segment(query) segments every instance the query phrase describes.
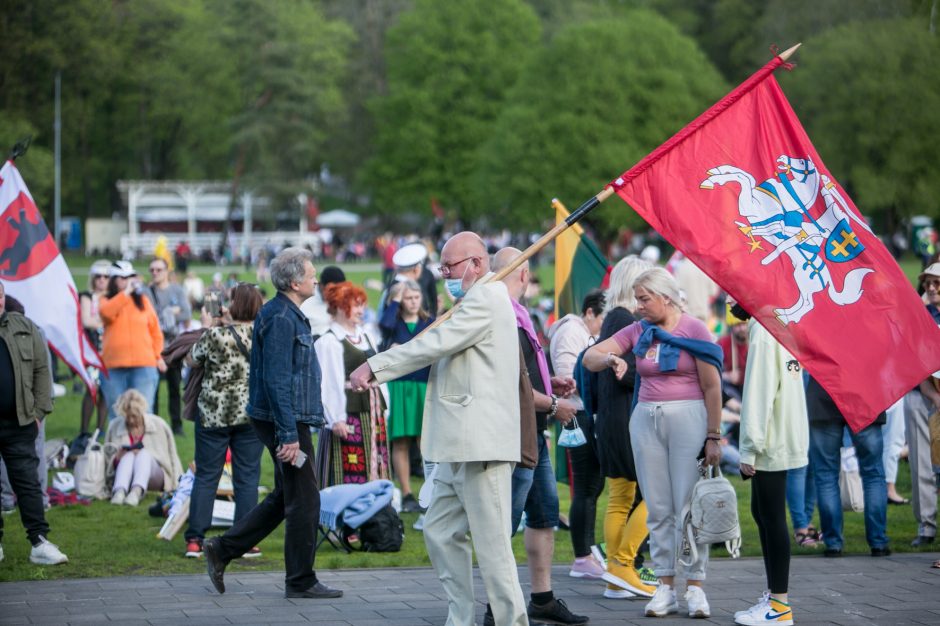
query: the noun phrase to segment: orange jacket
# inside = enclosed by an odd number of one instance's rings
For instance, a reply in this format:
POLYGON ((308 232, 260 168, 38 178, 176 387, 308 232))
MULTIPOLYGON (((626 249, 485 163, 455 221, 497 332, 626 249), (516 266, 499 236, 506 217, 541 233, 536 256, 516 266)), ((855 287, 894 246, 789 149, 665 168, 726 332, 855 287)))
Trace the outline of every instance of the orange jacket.
POLYGON ((143 297, 144 309, 140 309, 135 305, 131 297, 124 292, 120 292, 111 299, 101 298, 99 312, 104 323, 103 344, 101 355, 105 366, 109 368, 130 367, 156 367, 163 348, 163 335, 159 327, 159 321, 149 298, 143 297))

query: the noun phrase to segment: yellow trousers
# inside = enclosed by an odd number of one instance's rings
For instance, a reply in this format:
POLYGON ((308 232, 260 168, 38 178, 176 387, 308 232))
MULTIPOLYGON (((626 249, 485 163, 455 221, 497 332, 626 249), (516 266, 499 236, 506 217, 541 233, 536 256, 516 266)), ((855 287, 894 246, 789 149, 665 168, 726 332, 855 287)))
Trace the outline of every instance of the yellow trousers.
POLYGON ((645 501, 641 501, 634 510, 634 503, 637 496, 637 483, 624 478, 610 478, 608 482, 609 488, 609 498, 604 523, 604 531, 608 558, 622 565, 633 567, 638 550, 648 534, 647 521, 647 509, 645 501))

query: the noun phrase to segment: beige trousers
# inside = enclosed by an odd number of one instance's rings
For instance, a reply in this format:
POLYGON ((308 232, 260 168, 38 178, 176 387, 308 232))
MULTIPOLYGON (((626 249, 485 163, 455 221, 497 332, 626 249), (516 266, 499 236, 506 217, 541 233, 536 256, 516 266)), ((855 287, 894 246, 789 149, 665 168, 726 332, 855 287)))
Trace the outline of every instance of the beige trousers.
POLYGON ((429 556, 448 597, 449 610, 446 626, 475 626, 475 611, 472 572, 471 534, 481 574, 496 623, 501 626, 527 626, 526 604, 520 585, 509 532, 511 524, 511 476, 513 464, 509 462, 467 462, 463 463, 440 463, 435 477, 432 501, 425 520, 424 535, 429 556))

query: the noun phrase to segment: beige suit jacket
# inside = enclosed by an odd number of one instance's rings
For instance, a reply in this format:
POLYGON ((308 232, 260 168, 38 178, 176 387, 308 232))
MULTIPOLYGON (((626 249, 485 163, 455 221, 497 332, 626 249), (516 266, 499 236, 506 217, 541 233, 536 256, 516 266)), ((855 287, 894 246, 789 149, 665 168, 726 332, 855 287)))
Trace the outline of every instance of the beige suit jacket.
POLYGON ((472 286, 452 317, 439 326, 408 342, 372 357, 368 361, 378 381, 385 382, 431 365, 424 412, 421 446, 424 459, 435 462, 505 461, 518 462, 520 458, 519 351, 515 316, 505 284, 498 281, 472 286))

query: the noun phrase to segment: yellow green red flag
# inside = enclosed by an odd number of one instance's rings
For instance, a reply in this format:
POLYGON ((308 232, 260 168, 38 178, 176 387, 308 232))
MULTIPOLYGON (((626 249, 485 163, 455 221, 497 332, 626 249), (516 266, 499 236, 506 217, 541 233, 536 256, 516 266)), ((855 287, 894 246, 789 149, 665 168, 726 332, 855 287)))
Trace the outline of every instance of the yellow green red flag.
MULTIPOLYGON (((555 319, 559 319, 570 312, 579 314, 583 299, 590 291, 601 287, 608 270, 608 263, 605 257, 579 224, 575 223, 555 239, 555 319)), ((556 225, 561 223, 571 214, 560 201, 556 200, 552 203, 555 209, 556 225)))

